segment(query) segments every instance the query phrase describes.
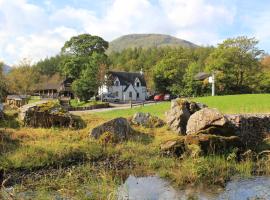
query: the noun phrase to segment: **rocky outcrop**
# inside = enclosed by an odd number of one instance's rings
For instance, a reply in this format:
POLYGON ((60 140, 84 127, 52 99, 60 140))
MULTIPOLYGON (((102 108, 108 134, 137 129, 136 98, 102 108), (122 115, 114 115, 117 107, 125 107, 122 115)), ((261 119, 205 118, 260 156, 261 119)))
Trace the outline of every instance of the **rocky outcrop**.
POLYGON ((187 101, 189 100, 181 99, 177 99, 171 102, 171 108, 169 111, 165 113, 166 119, 166 121, 171 130, 172 130, 182 135, 185 135, 186 133, 186 126, 189 119, 192 114, 205 107, 207 107, 203 104, 198 103, 187 101))
POLYGON ((216 109, 208 108, 204 108, 199 111, 194 113, 189 119, 187 124, 186 133, 187 135, 194 134, 203 133, 221 135, 232 135, 231 130, 229 130, 230 127, 228 119, 216 109))
POLYGON ((162 154, 165 155, 174 155, 179 156, 183 154, 186 150, 186 148, 185 143, 183 138, 179 139, 178 139, 166 141, 166 142, 160 145, 160 149, 162 154))
POLYGON ((187 135, 185 138, 185 143, 187 146, 188 147, 190 145, 195 145, 199 146, 201 151, 205 154, 220 153, 224 153, 229 151, 233 148, 240 148, 242 147, 242 143, 239 137, 235 136, 226 137, 222 136, 212 135, 200 134, 198 135, 187 135))
POLYGON ((23 122, 25 126, 34 127, 34 128, 41 127, 45 128, 56 127, 80 128, 84 126, 84 124, 80 117, 72 115, 56 102, 51 101, 49 102, 45 102, 27 105, 24 106, 20 108, 20 113, 19 117, 23 122))
POLYGON ((153 116, 149 113, 145 113, 139 112, 135 114, 134 115, 132 119, 132 123, 136 125, 140 125, 147 128, 155 128, 163 126, 164 124, 163 120, 162 120, 155 116, 153 116))
POLYGON ((127 119, 120 117, 121 118, 116 118, 100 125, 91 130, 90 135, 90 136, 95 138, 96 139, 100 138, 101 135, 105 133, 109 133, 112 134, 115 139, 116 140, 120 141, 127 140, 129 137, 132 131, 132 129, 127 119))
POLYGON ((262 142, 262 141, 265 136, 265 135, 270 134, 270 115, 268 114, 246 114, 244 115, 226 115, 227 119, 229 120, 232 125, 233 128, 236 135, 240 137, 244 145, 245 145, 251 148, 255 147, 262 142))

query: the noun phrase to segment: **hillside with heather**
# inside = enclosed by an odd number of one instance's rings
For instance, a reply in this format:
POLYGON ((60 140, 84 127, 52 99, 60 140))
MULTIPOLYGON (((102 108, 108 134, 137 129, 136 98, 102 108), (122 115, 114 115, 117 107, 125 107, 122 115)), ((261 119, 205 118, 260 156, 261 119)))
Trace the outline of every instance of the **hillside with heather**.
POLYGON ((169 35, 159 34, 128 34, 130 35, 125 35, 118 38, 110 42, 108 51, 109 53, 113 51, 119 52, 125 49, 130 48, 136 48, 143 47, 141 48, 161 47, 169 46, 172 47, 185 47, 190 48, 197 47, 197 45, 196 45, 191 42, 181 39, 169 35))

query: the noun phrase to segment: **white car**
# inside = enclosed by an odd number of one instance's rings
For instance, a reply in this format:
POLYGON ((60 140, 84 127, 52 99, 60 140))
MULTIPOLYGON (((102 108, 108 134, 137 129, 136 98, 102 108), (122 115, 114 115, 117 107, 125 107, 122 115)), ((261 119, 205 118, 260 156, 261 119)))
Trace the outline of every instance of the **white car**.
POLYGON ((101 99, 105 102, 118 102, 121 100, 119 98, 114 96, 115 95, 110 94, 106 94, 102 96, 104 97, 101 99))

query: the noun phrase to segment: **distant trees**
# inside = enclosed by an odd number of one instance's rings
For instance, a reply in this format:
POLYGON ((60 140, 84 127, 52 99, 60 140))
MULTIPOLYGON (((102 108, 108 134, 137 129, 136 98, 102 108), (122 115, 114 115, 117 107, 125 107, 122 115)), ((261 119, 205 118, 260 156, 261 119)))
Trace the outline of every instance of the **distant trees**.
POLYGON ((46 58, 41 60, 32 66, 42 75, 44 75, 50 77, 54 75, 55 74, 60 72, 60 67, 61 63, 64 58, 64 57, 60 55, 58 55, 48 58, 46 58))
POLYGON ((256 90, 257 85, 259 81, 259 77, 261 70, 261 66, 260 59, 263 53, 263 51, 257 48, 258 41, 254 38, 240 37, 228 39, 219 45, 211 54, 207 60, 207 67, 208 71, 217 71, 217 80, 218 92, 223 94, 240 93, 249 93, 256 90))
POLYGON ((62 55, 65 57, 62 61, 60 71, 66 76, 74 79, 75 80, 72 85, 72 88, 76 96, 83 100, 88 100, 92 96, 98 92, 98 90, 100 75, 99 77, 101 66, 107 65, 108 61, 105 51, 108 47, 108 42, 97 36, 93 36, 89 34, 83 34, 71 38, 70 40, 65 43, 61 51, 62 55))

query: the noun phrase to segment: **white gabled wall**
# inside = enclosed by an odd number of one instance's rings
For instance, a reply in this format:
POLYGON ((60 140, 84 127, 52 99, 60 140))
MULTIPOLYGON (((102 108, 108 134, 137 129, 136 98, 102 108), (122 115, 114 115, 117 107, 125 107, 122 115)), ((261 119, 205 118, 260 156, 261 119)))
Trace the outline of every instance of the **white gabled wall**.
POLYGON ((118 76, 114 81, 112 86, 106 86, 104 85, 99 88, 99 94, 104 93, 111 93, 115 95, 118 93, 118 96, 120 100, 125 101, 130 101, 128 100, 137 101, 135 100, 143 101, 146 99, 147 91, 146 87, 142 86, 140 81, 137 77, 134 83, 134 87, 133 85, 129 85, 128 89, 124 92, 126 86, 120 85, 120 82, 118 78, 118 76), (129 92, 132 92, 132 99, 130 99, 129 94, 129 92), (116 87, 116 81, 118 81, 119 83, 118 87, 117 85, 116 87), (139 94, 139 98, 137 98, 137 91, 139 94), (137 82, 139 82, 139 87, 137 87, 137 82))

